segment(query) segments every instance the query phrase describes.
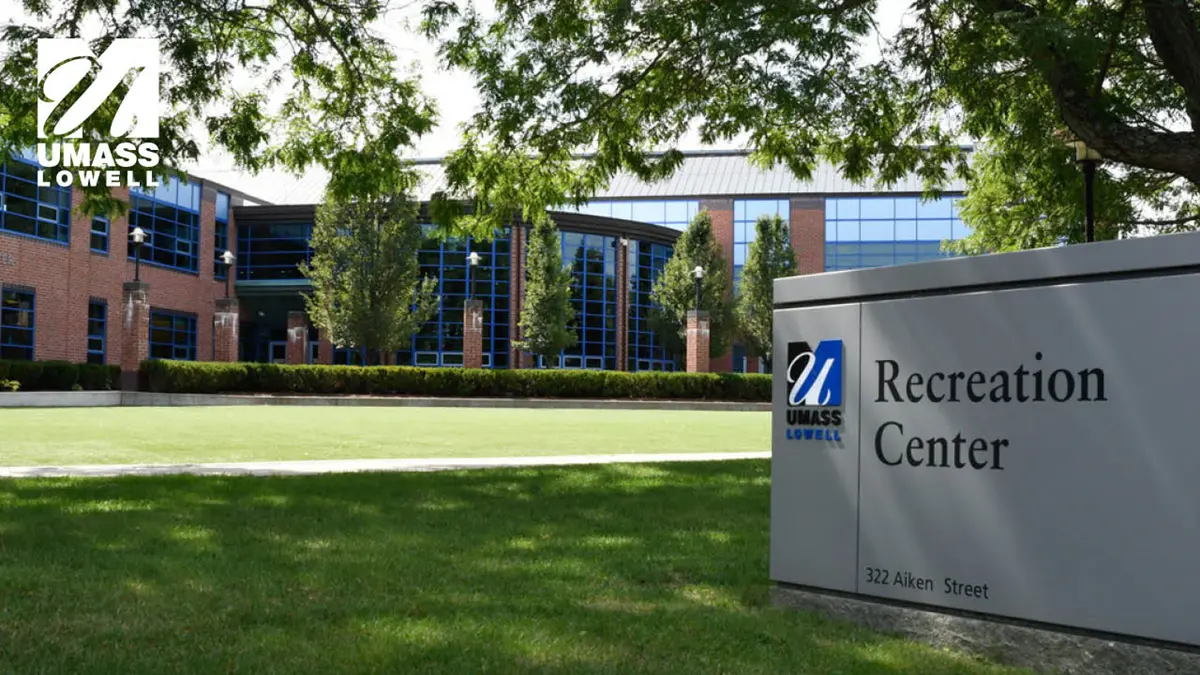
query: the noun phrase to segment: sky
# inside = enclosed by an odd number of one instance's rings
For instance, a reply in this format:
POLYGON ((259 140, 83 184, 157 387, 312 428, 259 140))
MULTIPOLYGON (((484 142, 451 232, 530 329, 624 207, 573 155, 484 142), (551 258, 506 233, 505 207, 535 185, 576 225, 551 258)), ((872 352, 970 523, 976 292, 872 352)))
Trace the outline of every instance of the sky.
MULTIPOLYGON (((392 43, 401 61, 406 62, 419 74, 424 92, 437 103, 440 123, 432 132, 420 139, 413 156, 423 158, 441 157, 454 149, 458 143, 461 125, 478 109, 479 101, 470 76, 458 71, 448 71, 439 65, 434 44, 417 35, 414 29, 421 2, 409 2, 405 8, 390 13, 375 29, 392 43)), ((313 202, 312 192, 321 188, 324 182, 321 170, 314 170, 304 179, 279 171, 269 171, 255 176, 236 169, 231 157, 207 147, 204 129, 197 127, 195 131, 202 149, 201 157, 194 165, 181 167, 193 174, 221 183, 274 203, 313 202)), ((880 27, 898 27, 909 5, 908 0, 880 0, 876 18, 880 27)), ((0 23, 18 22, 23 15, 19 0, 0 0, 0 23)), ((719 145, 702 145, 695 133, 681 141, 681 149, 725 149, 740 147, 736 140, 719 145)), ((864 60, 878 57, 876 44, 864 44, 864 60)), ((476 1, 482 11, 490 11, 490 0, 476 1)), ((253 86, 253 82, 245 78, 234 85, 240 88, 253 86)))

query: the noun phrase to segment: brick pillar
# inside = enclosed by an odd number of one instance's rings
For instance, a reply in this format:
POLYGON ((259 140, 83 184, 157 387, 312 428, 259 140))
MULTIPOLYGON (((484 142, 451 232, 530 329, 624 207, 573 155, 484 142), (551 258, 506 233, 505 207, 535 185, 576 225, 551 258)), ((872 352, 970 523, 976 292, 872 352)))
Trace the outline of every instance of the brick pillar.
POLYGON ((149 285, 144 282, 125 282, 123 286, 122 319, 122 333, 121 386, 123 390, 136 391, 138 387, 138 372, 141 362, 149 358, 149 340, 150 320, 149 285))
POLYGON ((748 351, 746 353, 746 364, 745 373, 758 373, 759 371, 758 356, 748 351))
MULTIPOLYGON (((730 281, 730 292, 732 295, 733 265, 734 258, 733 245, 734 240, 733 211, 733 199, 706 199, 700 201, 700 208, 709 211, 713 235, 720 247, 725 260, 727 277, 730 281)), ((731 351, 711 359, 712 372, 731 372, 733 368, 733 357, 731 351)))
POLYGON ((214 360, 220 362, 238 362, 239 342, 239 304, 236 297, 216 299, 214 317, 214 360))
POLYGON ((789 215, 790 242, 797 257, 797 269, 799 274, 811 274, 824 272, 825 248, 825 217, 824 210, 825 202, 823 198, 795 197, 790 200, 789 215))
POLYGON ((323 365, 333 365, 333 354, 334 348, 325 331, 318 328, 318 362, 323 365))
POLYGON ((628 290, 629 286, 628 265, 628 239, 623 236, 618 239, 616 254, 616 354, 616 369, 621 372, 628 369, 627 327, 628 317, 628 290))
POLYGON ((483 304, 481 300, 475 299, 466 300, 464 308, 463 347, 463 368, 483 368, 483 304))
POLYGON ((710 361, 709 348, 710 344, 709 323, 709 316, 707 312, 692 310, 687 313, 686 339, 687 343, 686 370, 691 373, 705 373, 710 372, 710 361))
POLYGON ((529 368, 531 362, 516 346, 516 342, 521 339, 519 324, 524 294, 524 277, 526 240, 524 224, 514 223, 510 229, 510 271, 509 334, 510 344, 509 369, 529 368))
POLYGON ((287 334, 286 363, 298 365, 306 363, 306 356, 308 327, 307 316, 303 311, 289 311, 287 315, 287 334))

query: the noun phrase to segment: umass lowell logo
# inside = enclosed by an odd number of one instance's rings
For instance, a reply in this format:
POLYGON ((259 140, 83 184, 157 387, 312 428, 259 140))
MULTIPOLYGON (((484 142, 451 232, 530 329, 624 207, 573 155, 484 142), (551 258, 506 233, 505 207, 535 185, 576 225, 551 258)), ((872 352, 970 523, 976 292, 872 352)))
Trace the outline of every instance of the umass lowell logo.
POLYGON ((843 421, 842 411, 843 399, 843 344, 841 340, 823 340, 813 349, 808 342, 792 342, 787 345, 787 439, 792 440, 817 440, 840 441, 840 427, 843 421))

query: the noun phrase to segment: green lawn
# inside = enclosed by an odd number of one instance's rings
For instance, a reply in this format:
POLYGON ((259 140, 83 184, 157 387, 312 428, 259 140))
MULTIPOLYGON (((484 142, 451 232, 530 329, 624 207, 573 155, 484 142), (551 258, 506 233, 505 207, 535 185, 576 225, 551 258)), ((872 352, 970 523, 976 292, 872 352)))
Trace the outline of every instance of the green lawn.
POLYGON ((309 477, 153 477, 0 480, 0 672, 6 675, 86 673, 148 674, 332 673, 612 675, 645 674, 981 675, 1018 672, 771 606, 767 603, 769 462, 735 462, 492 470, 430 474, 352 474, 309 477))
POLYGON ((728 412, 429 408, 377 408, 253 406, 247 407, 113 408, 67 409, 0 409, 0 465, 16 466, 115 463, 170 463, 323 459, 467 457, 658 452, 769 451, 769 412, 728 412))

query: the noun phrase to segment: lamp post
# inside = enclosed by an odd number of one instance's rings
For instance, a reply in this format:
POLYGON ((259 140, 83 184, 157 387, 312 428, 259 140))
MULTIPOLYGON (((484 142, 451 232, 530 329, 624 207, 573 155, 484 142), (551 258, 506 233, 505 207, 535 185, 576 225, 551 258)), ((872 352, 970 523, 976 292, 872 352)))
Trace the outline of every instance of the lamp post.
POLYGON ((1095 150, 1089 147, 1083 140, 1075 139, 1068 143, 1076 151, 1076 161, 1081 167, 1083 171, 1085 182, 1085 242, 1090 243, 1095 241, 1094 190, 1096 168, 1102 160, 1102 156, 1095 150))
POLYGON ((702 280, 705 273, 704 269, 701 266, 697 265, 692 271, 695 280, 696 296, 696 301, 695 308, 698 313, 701 308, 701 300, 702 280))
POLYGON ((140 282, 140 251, 142 246, 146 239, 146 233, 139 227, 135 227, 130 234, 130 241, 133 243, 135 251, 135 282, 140 282))
POLYGON ((469 299, 474 299, 475 293, 475 269, 479 264, 481 257, 477 252, 473 251, 468 255, 469 266, 468 271, 469 299))
POLYGON ((221 262, 226 266, 225 275, 225 297, 227 300, 230 296, 230 278, 232 267, 236 259, 235 255, 231 251, 227 250, 221 255, 221 262))

